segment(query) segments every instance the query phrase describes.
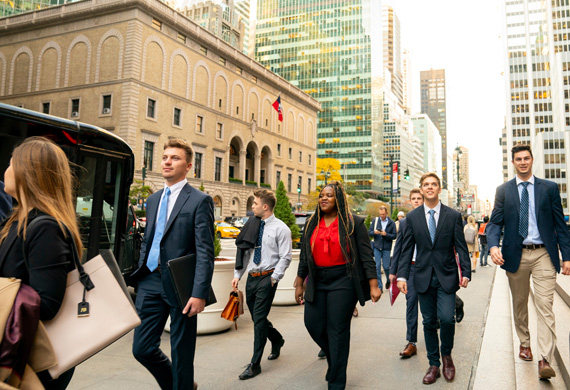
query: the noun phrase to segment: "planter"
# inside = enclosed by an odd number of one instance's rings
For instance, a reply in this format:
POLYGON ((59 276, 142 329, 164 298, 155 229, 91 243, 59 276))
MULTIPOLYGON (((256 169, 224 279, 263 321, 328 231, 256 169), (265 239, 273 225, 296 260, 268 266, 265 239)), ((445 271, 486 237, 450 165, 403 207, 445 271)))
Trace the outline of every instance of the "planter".
MULTIPOLYGON (((206 307, 204 311, 198 314, 197 335, 215 333, 224 331, 233 326, 233 322, 227 320, 221 317, 221 313, 225 307, 228 301, 230 293, 232 289, 231 284, 234 276, 235 258, 226 258, 224 259, 216 259, 212 283, 212 287, 215 293, 217 299, 216 303, 206 307)), ((168 320, 164 330, 170 331, 170 318, 168 320)))
POLYGON ((292 253, 292 260, 290 264, 283 277, 279 283, 276 292, 275 297, 273 301, 273 305, 279 306, 292 305, 297 305, 295 298, 295 287, 293 287, 293 284, 297 275, 297 272, 299 264, 299 260, 300 250, 295 249, 292 253))

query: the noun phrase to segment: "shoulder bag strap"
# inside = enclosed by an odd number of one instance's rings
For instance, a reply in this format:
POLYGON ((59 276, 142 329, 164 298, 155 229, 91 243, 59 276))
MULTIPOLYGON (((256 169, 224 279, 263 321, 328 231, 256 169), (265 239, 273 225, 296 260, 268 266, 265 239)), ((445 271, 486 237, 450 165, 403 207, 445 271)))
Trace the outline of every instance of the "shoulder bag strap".
MULTIPOLYGON (((90 290, 95 287, 92 282, 89 276, 85 271, 79 259, 76 245, 70 232, 66 225, 62 223, 66 231, 68 236, 67 241, 71 248, 73 259, 75 266, 79 273, 81 283, 83 284, 86 290, 90 290)), ((57 221, 54 217, 50 216, 40 216, 33 219, 27 226, 28 233, 34 225, 38 222, 42 220, 49 220, 53 221, 57 223, 57 221)), ((25 245, 25 240, 22 240, 22 250, 26 267, 29 271, 29 269, 26 250, 25 245)))

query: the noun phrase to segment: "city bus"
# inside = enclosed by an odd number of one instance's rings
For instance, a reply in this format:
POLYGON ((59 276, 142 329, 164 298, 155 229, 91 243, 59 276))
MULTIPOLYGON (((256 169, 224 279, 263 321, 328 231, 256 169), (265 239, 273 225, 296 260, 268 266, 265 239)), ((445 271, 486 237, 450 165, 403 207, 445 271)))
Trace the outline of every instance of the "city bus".
POLYGON ((140 246, 140 228, 129 200, 129 190, 133 180, 134 168, 134 155, 132 149, 124 140, 110 132, 95 126, 53 116, 5 104, 0 103, 0 172, 2 176, 10 161, 12 150, 27 137, 42 136, 51 139, 61 147, 68 157, 77 180, 75 189, 76 209, 84 251, 84 260, 93 258, 101 252, 110 249, 114 254, 124 276, 129 275, 136 268, 140 246))

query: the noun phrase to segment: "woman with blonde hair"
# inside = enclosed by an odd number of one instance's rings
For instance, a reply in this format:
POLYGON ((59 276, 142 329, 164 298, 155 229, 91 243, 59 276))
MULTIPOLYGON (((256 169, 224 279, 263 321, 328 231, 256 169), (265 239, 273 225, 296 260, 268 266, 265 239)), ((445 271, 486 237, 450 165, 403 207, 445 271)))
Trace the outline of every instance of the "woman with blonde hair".
POLYGON ((464 226, 464 230, 465 238, 468 248, 469 254, 472 264, 472 272, 476 272, 477 259, 474 254, 479 251, 478 244, 478 227, 473 216, 469 216, 467 220, 467 224, 464 226))
MULTIPOLYGON (((51 141, 42 137, 30 137, 14 149, 10 163, 4 175, 5 191, 17 201, 11 214, 1 227, 0 234, 0 277, 12 277, 21 279, 23 284, 31 286, 38 294, 41 300, 39 320, 49 320, 55 317, 62 303, 66 288, 67 273, 74 268, 72 246, 76 246, 79 256, 81 256, 82 248, 73 201, 72 176, 68 160, 61 148, 51 141), (54 219, 43 219, 28 230, 28 225, 38 216, 50 216, 54 219)), ((47 371, 37 373, 45 389, 65 389, 73 374, 73 369, 65 373, 56 380, 52 380, 47 371)))

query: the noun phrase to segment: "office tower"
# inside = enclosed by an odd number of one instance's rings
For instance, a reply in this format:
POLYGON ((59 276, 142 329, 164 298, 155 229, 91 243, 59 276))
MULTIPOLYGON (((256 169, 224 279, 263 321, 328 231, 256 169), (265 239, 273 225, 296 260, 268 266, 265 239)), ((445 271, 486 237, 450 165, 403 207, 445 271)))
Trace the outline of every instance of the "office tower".
POLYGON ((255 20, 252 20, 251 7, 250 0, 235 0, 235 9, 244 25, 243 48, 243 53, 252 57, 254 53, 254 47, 250 46, 254 44, 254 40, 252 37, 252 32, 254 39, 255 26, 255 20))
POLYGON ((412 105, 412 80, 411 55, 410 50, 404 49, 402 53, 402 77, 403 99, 403 103, 404 109, 407 114, 411 114, 413 112, 412 105))
POLYGON ((410 127, 412 132, 421 142, 423 153, 423 167, 424 172, 435 172, 438 176, 442 177, 441 137, 438 129, 427 114, 417 114, 409 116, 410 127))
POLYGON ((509 166, 510 157, 509 159, 510 153, 507 146, 508 139, 507 141, 507 129, 506 124, 502 130, 502 134, 499 140, 500 145, 502 150, 502 171, 503 181, 506 182, 508 181, 509 166))
MULTIPOLYGON (((510 150, 515 143, 531 144, 535 158, 533 171, 536 175, 557 182, 560 189, 564 213, 569 215, 567 180, 569 147, 568 142, 568 132, 570 126, 570 43, 568 17, 570 13, 570 2, 561 0, 541 1, 518 0, 505 2, 507 55, 508 67, 505 73, 508 77, 506 137, 507 161, 511 161, 510 150)), ((514 170, 512 164, 508 164, 508 178, 514 177, 514 170)))
POLYGON ((176 10, 202 27, 236 48, 243 51, 245 35, 245 24, 240 18, 233 0, 210 0, 206 1, 196 0, 184 0, 179 2, 176 10))
POLYGON ((0 0, 0 18, 21 13, 29 12, 34 11, 53 6, 66 3, 64 0, 0 0))
POLYGON ((420 72, 421 104, 421 113, 427 114, 438 129, 441 137, 441 145, 442 169, 441 176, 443 177, 442 184, 443 189, 447 189, 447 138, 446 115, 446 102, 445 79, 445 69, 431 70, 420 72))
POLYGON ((383 46, 383 57, 384 67, 391 73, 391 82, 392 92, 397 96, 397 104, 404 107, 403 96, 402 61, 400 37, 400 22, 398 17, 391 6, 385 5, 382 8, 382 24, 383 46))
MULTIPOLYGON (((379 195, 384 191, 382 170, 384 164, 382 140, 383 116, 382 92, 385 81, 382 76, 382 32, 378 25, 381 15, 381 0, 333 0, 325 2, 317 2, 313 0, 299 0, 295 2, 272 0, 258 0, 257 15, 255 59, 268 69, 278 74, 322 103, 318 126, 318 158, 334 158, 343 163, 356 162, 356 164, 346 164, 347 179, 356 189, 379 195)), ((289 133, 294 132, 296 124, 288 119, 286 112, 284 125, 289 133)))

